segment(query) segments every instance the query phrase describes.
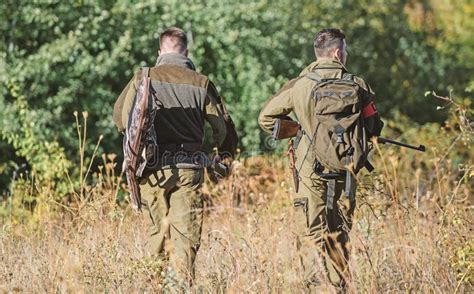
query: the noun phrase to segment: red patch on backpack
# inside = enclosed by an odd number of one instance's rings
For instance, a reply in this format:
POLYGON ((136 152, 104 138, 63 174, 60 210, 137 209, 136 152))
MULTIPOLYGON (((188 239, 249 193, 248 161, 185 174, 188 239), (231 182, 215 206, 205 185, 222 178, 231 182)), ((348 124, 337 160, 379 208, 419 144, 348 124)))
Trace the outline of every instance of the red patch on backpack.
POLYGON ((364 118, 367 118, 372 116, 378 113, 377 109, 376 108, 375 104, 373 101, 369 103, 362 109, 362 114, 364 118))

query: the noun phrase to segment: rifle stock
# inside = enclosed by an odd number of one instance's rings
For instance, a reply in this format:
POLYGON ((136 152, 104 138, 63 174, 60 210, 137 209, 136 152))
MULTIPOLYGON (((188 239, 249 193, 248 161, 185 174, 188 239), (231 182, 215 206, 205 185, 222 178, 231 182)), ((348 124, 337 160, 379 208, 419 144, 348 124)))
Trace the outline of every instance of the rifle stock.
POLYGON ((290 139, 297 135, 301 128, 299 123, 289 119, 276 119, 272 134, 272 137, 276 140, 280 140, 290 138, 288 143, 289 147, 288 151, 286 152, 286 156, 289 156, 289 166, 292 171, 292 175, 294 183, 295 188, 295 192, 298 193, 299 189, 299 180, 300 180, 298 171, 296 167, 296 159, 294 145, 295 144, 293 139, 290 139))
POLYGON ((298 133, 301 127, 299 123, 292 120, 288 120, 276 119, 276 120, 272 134, 273 138, 277 140, 281 140, 283 139, 295 137, 298 133))

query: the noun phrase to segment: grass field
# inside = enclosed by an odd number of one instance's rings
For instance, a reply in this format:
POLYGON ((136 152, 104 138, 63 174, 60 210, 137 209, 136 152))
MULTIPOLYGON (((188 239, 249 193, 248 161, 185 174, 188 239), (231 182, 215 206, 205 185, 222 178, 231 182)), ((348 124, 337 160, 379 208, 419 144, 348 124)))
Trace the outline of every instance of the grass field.
MULTIPOLYGON (((468 179, 439 170, 424 175, 416 167, 403 177, 396 174, 405 167, 392 149, 387 156, 386 168, 370 176, 361 176, 355 226, 351 234, 352 259, 351 266, 353 277, 350 289, 358 293, 399 292, 448 293, 470 293, 473 280, 472 197, 468 179)), ((125 203, 118 205, 115 200, 117 191, 117 178, 103 177, 94 188, 89 186, 87 202, 76 202, 53 213, 51 207, 60 205, 46 202, 44 206, 36 208, 37 222, 7 222, 2 225, 0 256, 3 265, 0 269, 0 292, 152 292, 183 287, 161 260, 144 257, 143 248, 144 235, 142 218, 132 212, 125 203)), ((206 293, 226 292, 231 293, 299 293, 307 290, 301 283, 302 270, 295 244, 298 216, 291 204, 293 187, 284 161, 273 158, 250 158, 236 163, 233 178, 216 186, 207 184, 204 190, 207 202, 206 214, 201 247, 197 260, 197 279, 192 291, 206 293)), ((333 291, 321 275, 322 282, 321 291, 333 291)))
MULTIPOLYGON (((195 293, 303 293, 309 290, 301 283, 302 275, 301 256, 296 249, 296 237, 301 228, 301 214, 292 207, 292 199, 295 195, 286 159, 276 156, 249 157, 234 161, 233 176, 217 185, 206 182, 203 190, 206 206, 201 248, 196 261, 197 279, 190 290, 161 259, 145 257, 143 246, 145 237, 143 218, 132 211, 127 201, 116 201, 126 194, 121 175, 113 174, 117 168, 116 155, 103 155, 98 173, 87 176, 86 168, 81 168, 81 179, 64 178, 70 192, 61 194, 57 183, 37 181, 34 177, 17 180, 11 188, 11 195, 0 203, 0 292, 43 293, 83 293, 111 292, 124 293, 184 291, 195 293)), ((458 104, 451 118, 442 129, 439 125, 427 125, 405 132, 405 139, 425 142, 428 152, 423 153, 387 146, 376 146, 372 160, 377 168, 374 173, 361 172, 358 176, 357 208, 351 238, 351 254, 350 266, 352 280, 349 284, 349 293, 474 293, 473 180, 474 174, 472 143, 473 127, 466 115, 473 111, 458 104)), ((317 290, 318 294, 335 292, 321 273, 321 285, 317 290)))

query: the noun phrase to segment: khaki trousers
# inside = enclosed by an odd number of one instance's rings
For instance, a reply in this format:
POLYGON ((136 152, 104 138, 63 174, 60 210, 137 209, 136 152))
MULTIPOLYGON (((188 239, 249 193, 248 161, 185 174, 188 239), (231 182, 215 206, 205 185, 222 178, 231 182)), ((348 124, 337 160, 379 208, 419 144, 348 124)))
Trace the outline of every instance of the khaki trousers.
POLYGON ((140 188, 148 236, 146 248, 150 255, 159 255, 163 253, 169 257, 169 265, 183 278, 190 279, 194 278, 194 261, 200 245, 200 241, 203 217, 203 204, 201 190, 204 174, 203 169, 167 169, 158 171, 149 176, 148 180, 140 188))
POLYGON ((306 204, 299 208, 300 227, 305 229, 299 229, 298 246, 305 275, 305 281, 310 284, 317 281, 317 269, 321 267, 318 265, 319 259, 323 262, 328 278, 333 285, 338 286, 342 286, 350 279, 348 266, 349 252, 348 243, 349 239, 348 235, 352 225, 352 218, 355 207, 355 201, 351 202, 345 196, 341 196, 344 186, 343 179, 337 180, 336 185, 333 209, 331 210, 327 209, 326 205, 328 182, 314 175, 311 177, 301 177, 299 196, 306 200, 306 204))

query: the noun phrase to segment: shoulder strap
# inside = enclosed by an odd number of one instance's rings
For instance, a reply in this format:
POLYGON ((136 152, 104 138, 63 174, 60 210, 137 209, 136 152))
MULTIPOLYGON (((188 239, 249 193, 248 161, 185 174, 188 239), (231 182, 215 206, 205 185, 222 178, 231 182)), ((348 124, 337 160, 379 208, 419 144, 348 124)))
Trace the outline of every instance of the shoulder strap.
POLYGON ((321 79, 320 75, 313 71, 311 71, 304 75, 304 76, 309 79, 316 81, 317 83, 321 82, 322 79, 321 79))
POLYGON ((335 81, 340 79, 334 78, 321 78, 321 76, 315 72, 313 71, 310 72, 304 75, 305 77, 314 81, 318 84, 317 85, 331 81, 335 81))
MULTIPOLYGON (((317 84, 321 84, 327 82, 336 81, 340 81, 341 79, 337 78, 321 78, 321 76, 314 71, 312 71, 304 75, 307 78, 313 80, 317 82, 317 84)), ((354 81, 354 75, 351 74, 347 72, 344 72, 342 77, 342 81, 343 80, 354 81)), ((320 69, 322 68, 317 68, 320 69)))
POLYGON ((149 77, 149 72, 150 68, 148 67, 143 67, 142 70, 142 78, 147 77, 149 77))
POLYGON ((350 73, 346 72, 344 72, 342 78, 342 79, 347 80, 354 81, 354 75, 350 73))

